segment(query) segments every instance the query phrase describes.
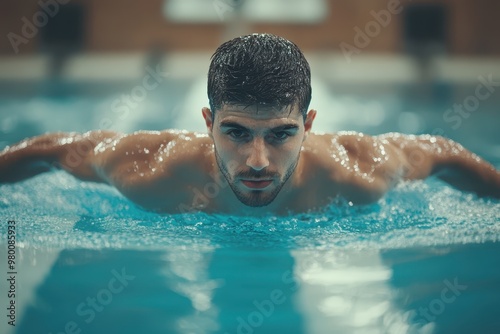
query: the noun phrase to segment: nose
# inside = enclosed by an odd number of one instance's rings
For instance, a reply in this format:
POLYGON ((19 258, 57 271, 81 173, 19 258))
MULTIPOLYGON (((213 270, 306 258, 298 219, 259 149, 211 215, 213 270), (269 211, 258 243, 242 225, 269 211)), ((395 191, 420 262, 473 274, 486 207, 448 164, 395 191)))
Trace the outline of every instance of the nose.
POLYGON ((268 152, 263 138, 259 138, 257 137, 251 142, 250 147, 250 152, 247 159, 246 164, 249 167, 257 171, 259 171, 269 166, 268 152))

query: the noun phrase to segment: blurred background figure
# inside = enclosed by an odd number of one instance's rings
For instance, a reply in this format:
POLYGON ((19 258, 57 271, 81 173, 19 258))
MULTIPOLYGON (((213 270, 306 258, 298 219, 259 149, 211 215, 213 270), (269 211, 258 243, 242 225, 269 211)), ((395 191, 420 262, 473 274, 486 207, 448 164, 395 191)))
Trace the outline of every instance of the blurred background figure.
POLYGON ((170 128, 205 131, 200 115, 201 107, 209 105, 206 95, 206 76, 211 55, 220 43, 235 37, 255 32, 273 33, 294 41, 305 53, 311 65, 313 80, 313 98, 311 107, 319 110, 316 131, 356 130, 373 134, 390 131, 439 134, 455 139, 493 161, 500 161, 500 139, 496 132, 500 103, 500 43, 494 32, 500 31, 500 22, 495 17, 500 9, 500 3, 492 0, 467 1, 437 0, 248 0, 152 0, 144 3, 128 0, 26 0, 21 2, 3 1, 0 5, 0 102, 0 148, 25 137, 48 131, 85 131, 93 129, 110 129, 129 132, 141 129, 156 130, 170 128))

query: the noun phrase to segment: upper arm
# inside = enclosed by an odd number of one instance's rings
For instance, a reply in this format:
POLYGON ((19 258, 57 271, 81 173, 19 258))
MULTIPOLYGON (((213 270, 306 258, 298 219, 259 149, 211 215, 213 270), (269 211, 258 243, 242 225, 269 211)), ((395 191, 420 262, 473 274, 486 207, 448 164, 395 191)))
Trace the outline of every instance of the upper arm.
POLYGON ((143 132, 138 132, 127 135, 116 136, 100 143, 95 148, 91 157, 92 161, 92 167, 96 174, 109 183, 116 186, 131 186, 137 183, 145 184, 153 175, 165 173, 165 164, 163 164, 158 155, 161 148, 166 147, 171 139, 167 136, 160 137, 159 134, 155 134, 143 132))
POLYGON ((390 146, 396 153, 394 158, 400 165, 402 169, 402 178, 410 180, 417 179, 423 179, 434 173, 449 160, 451 150, 459 150, 460 145, 452 141, 439 136, 422 135, 420 136, 400 134, 398 133, 389 133, 376 137, 385 144, 390 146))
POLYGON ((96 168, 99 160, 97 156, 98 148, 124 135, 111 131, 99 131, 90 131, 83 134, 72 134, 68 136, 57 139, 60 144, 58 156, 58 163, 63 169, 82 180, 100 182, 108 182, 96 168))
POLYGON ((422 179, 448 168, 458 168, 463 167, 474 168, 473 165, 479 166, 487 163, 476 155, 466 149, 460 144, 454 141, 440 136, 424 135, 407 135, 394 133, 390 133, 379 136, 382 141, 386 142, 399 152, 400 162, 405 170, 403 175, 405 179, 422 179))
POLYGON ((460 144, 452 140, 443 137, 426 135, 416 136, 412 136, 389 134, 382 137, 402 153, 401 163, 404 167, 405 171, 403 175, 405 179, 422 179, 430 175, 435 174, 440 178, 459 189, 476 192, 476 194, 500 197, 500 173, 489 163, 470 151, 466 149, 460 144))
POLYGON ((332 146, 333 168, 331 168, 331 178, 335 186, 340 189, 340 193, 351 200, 356 203, 368 203, 377 200, 399 181, 404 178, 406 161, 400 149, 388 142, 376 137, 355 133, 341 134, 332 138, 332 146))
POLYGON ((355 194, 361 198, 366 197, 368 202, 380 197, 402 180, 422 179, 433 173, 448 160, 449 155, 447 152, 451 151, 452 143, 441 137, 404 135, 400 134, 387 134, 373 137, 361 134, 347 133, 337 137, 337 152, 345 151, 344 163, 333 171, 341 175, 341 179, 350 193, 355 194), (339 168, 344 173, 338 173, 339 168))

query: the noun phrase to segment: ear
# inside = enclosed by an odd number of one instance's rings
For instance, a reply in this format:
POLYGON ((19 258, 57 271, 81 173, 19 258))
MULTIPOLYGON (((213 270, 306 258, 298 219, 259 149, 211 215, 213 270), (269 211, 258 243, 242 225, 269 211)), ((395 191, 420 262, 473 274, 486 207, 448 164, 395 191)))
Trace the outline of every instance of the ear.
POLYGON ((205 121, 206 127, 207 127, 207 131, 210 137, 212 138, 212 131, 213 123, 212 114, 210 109, 206 107, 203 107, 202 110, 202 114, 205 121))
POLYGON ((311 130, 313 122, 316 116, 316 110, 312 109, 307 113, 307 115, 304 124, 305 134, 304 139, 307 137, 311 130))

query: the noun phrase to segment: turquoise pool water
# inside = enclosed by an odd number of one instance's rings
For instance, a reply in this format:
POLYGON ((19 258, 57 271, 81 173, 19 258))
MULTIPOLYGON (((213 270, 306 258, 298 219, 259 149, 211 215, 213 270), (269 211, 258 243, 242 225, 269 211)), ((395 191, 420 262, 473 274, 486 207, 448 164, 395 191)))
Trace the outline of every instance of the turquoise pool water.
MULTIPOLYGON (((263 219, 204 215, 157 215, 139 210, 108 186, 80 182, 62 172, 53 172, 18 184, 1 187, 2 197, 0 203, 2 219, 15 219, 17 230, 17 289, 25 304, 18 311, 15 333, 110 333, 318 333, 494 333, 500 326, 498 315, 500 303, 500 203, 461 193, 435 180, 402 185, 377 204, 356 209, 342 204, 332 207, 322 214, 263 219)), ((7 236, 2 230, 2 248, 7 236)))
MULTIPOLYGON (((142 211, 109 186, 79 181, 60 171, 44 174, 18 184, 0 185, 1 249, 0 266, 4 275, 0 284, 3 312, 0 333, 318 333, 499 333, 500 324, 500 201, 480 198, 451 188, 437 179, 402 184, 377 203, 366 207, 354 207, 338 202, 318 214, 256 218, 198 214, 180 215, 160 215, 142 211), (6 251, 9 220, 15 221, 16 245, 16 327, 9 326, 6 293, 9 289, 6 251)), ((56 129, 82 131, 97 113, 76 114, 70 123, 61 121, 58 112, 68 106, 81 110, 98 104, 86 100, 70 101, 33 100, 27 102, 3 101, 2 123, 5 145, 22 136, 56 129), (5 110, 21 112, 23 122, 15 121, 5 110), (28 118, 30 108, 42 108, 42 113, 28 118), (20 110, 23 103, 29 111, 20 110)), ((469 138, 465 145, 483 149, 481 154, 500 167, 497 151, 490 149, 498 146, 499 140, 488 132, 491 119, 483 115, 473 128, 485 136, 469 138)), ((454 135, 468 137, 441 124, 424 125, 423 131, 439 126, 454 135)))

